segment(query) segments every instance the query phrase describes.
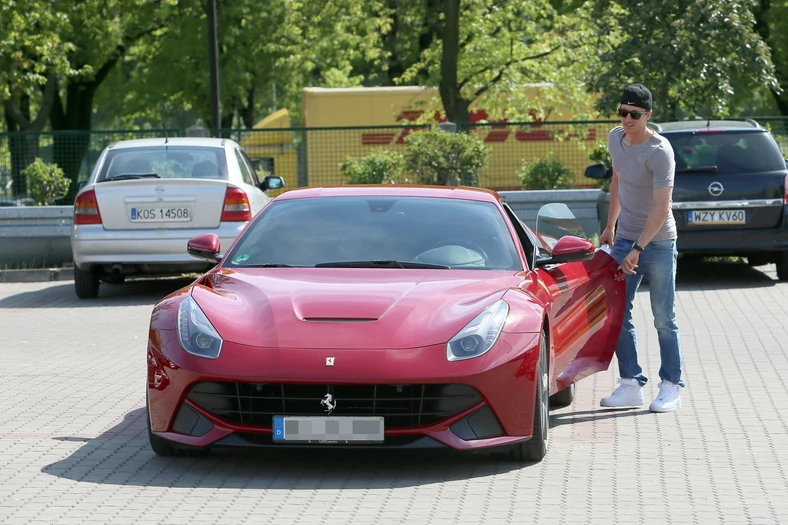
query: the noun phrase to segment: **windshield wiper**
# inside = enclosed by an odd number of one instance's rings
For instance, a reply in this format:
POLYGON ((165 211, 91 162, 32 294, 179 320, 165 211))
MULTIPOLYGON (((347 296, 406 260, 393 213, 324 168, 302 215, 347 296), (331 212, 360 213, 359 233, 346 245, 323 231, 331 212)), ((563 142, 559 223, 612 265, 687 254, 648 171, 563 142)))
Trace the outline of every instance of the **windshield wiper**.
POLYGON ((707 166, 699 166, 677 170, 676 171, 677 173, 700 172, 716 172, 718 169, 716 165, 709 165, 707 166))
POLYGON ((154 173, 128 173, 124 174, 121 174, 106 178, 99 182, 136 179, 147 178, 161 178, 158 174, 154 173))
POLYGON ((451 269, 447 266, 434 264, 413 262, 389 260, 368 260, 364 261, 343 261, 320 263, 315 265, 316 268, 391 268, 414 269, 451 269))
POLYGON ((292 268, 293 266, 285 264, 271 263, 265 263, 261 264, 243 265, 240 267, 247 268, 292 268))

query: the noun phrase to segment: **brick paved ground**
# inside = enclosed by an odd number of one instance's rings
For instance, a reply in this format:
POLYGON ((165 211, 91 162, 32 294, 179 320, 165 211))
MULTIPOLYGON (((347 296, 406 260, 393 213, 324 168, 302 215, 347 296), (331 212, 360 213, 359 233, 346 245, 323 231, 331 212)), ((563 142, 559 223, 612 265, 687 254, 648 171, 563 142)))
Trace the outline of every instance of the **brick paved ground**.
MULTIPOLYGON (((576 404, 552 413, 550 453, 542 463, 522 466, 493 459, 446 454, 358 452, 219 453, 203 458, 165 459, 156 457, 148 447, 144 416, 145 344, 148 319, 154 301, 187 281, 140 282, 103 288, 98 301, 77 301, 70 282, 0 285, 0 523, 195 523, 455 524, 460 523, 788 523, 788 388, 788 283, 776 283, 773 266, 755 270, 742 265, 718 265, 702 268, 680 268, 679 316, 688 386, 683 393, 684 409, 678 413, 655 415, 643 410, 605 411, 597 403, 614 386, 615 368, 579 383, 576 404)), ((659 359, 645 293, 639 293, 636 317, 647 375, 653 380, 646 388, 648 398, 655 396, 659 359)))

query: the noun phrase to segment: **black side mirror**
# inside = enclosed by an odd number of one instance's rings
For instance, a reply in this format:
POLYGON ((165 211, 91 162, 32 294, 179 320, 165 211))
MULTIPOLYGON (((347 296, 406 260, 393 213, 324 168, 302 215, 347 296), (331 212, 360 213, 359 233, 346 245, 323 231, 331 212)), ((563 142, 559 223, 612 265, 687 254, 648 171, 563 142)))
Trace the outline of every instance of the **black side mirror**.
POLYGON ((597 163, 588 166, 585 171, 585 177, 593 179, 605 179, 612 176, 612 170, 608 168, 602 163, 597 163))
POLYGON ((260 189, 264 191, 271 190, 280 189, 284 187, 285 183, 283 178, 278 176, 266 176, 260 184, 260 189))

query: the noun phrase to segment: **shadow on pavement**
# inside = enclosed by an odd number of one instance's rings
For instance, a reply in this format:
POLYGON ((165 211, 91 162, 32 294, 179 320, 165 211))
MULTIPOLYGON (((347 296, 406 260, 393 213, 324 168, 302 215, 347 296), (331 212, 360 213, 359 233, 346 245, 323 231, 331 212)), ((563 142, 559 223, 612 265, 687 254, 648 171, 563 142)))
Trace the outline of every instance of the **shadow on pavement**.
POLYGON ((194 487, 303 490, 328 489, 391 489, 491 476, 536 465, 504 460, 494 455, 461 453, 439 449, 424 450, 298 449, 218 449, 197 457, 165 458, 155 455, 148 444, 145 408, 139 408, 128 413, 118 425, 94 438, 75 436, 61 436, 53 439, 66 442, 85 442, 68 457, 42 468, 42 473, 79 482, 133 486, 190 488, 194 487))
POLYGON ((550 427, 553 428, 569 424, 574 424, 600 421, 608 419, 613 419, 625 417, 633 417, 652 413, 648 409, 616 408, 605 409, 601 408, 598 410, 578 411, 574 412, 554 413, 550 414, 550 427))
POLYGON ((777 285, 775 264, 757 267, 752 267, 741 261, 734 262, 718 261, 702 261, 695 259, 684 260, 680 258, 677 273, 677 289, 682 290, 744 289, 749 288, 757 288, 777 285))
POLYGON ((34 291, 16 294, 0 299, 0 309, 12 308, 93 308, 111 306, 124 306, 153 305, 164 297, 177 290, 192 283, 195 277, 175 277, 168 278, 130 280, 122 284, 101 284, 99 294, 96 299, 79 299, 75 294, 73 282, 68 282, 34 291))

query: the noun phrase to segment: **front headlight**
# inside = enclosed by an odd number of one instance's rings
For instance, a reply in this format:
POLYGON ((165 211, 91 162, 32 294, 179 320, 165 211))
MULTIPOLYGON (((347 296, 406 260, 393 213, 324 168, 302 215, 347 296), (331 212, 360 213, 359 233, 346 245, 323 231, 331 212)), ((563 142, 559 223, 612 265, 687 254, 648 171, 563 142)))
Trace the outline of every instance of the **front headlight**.
POLYGON ((178 310, 178 334, 180 342, 185 351, 197 356, 210 359, 217 359, 221 350, 223 341, 204 313, 192 298, 188 297, 180 303, 178 310))
POLYGON ((446 353, 448 361, 458 361, 478 357, 489 351, 497 340, 501 332, 509 311, 509 306, 504 300, 500 300, 487 308, 478 315, 447 343, 446 353))

